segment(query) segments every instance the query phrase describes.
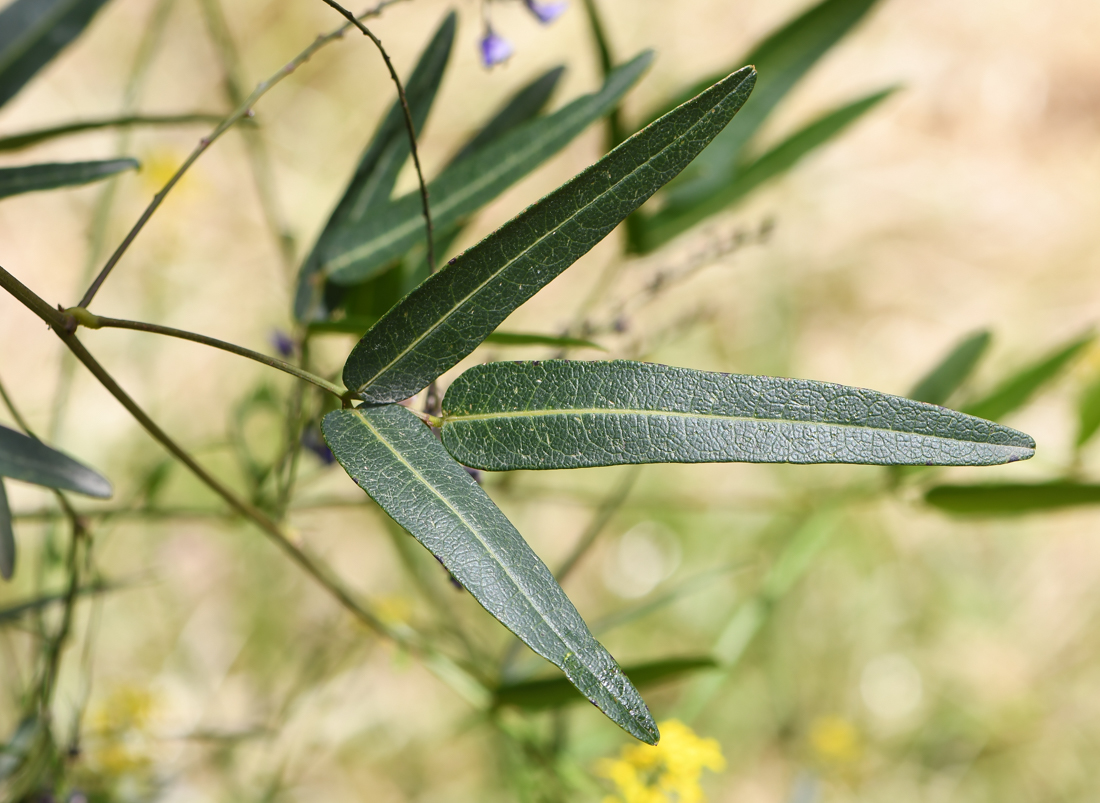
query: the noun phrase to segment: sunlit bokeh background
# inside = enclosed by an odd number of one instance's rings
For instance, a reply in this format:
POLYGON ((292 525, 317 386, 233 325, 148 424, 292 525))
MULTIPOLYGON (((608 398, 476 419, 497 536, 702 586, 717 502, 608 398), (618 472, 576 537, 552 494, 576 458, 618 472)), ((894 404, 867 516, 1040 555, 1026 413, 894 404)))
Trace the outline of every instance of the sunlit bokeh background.
MULTIPOLYGON (((727 767, 703 777, 711 801, 1095 801, 1100 729, 1100 517, 1090 509, 1001 520, 955 520, 920 504, 919 482, 888 493, 889 475, 876 467, 713 465, 628 467, 487 477, 484 485, 550 567, 558 566, 596 518, 610 518, 564 588, 622 664, 730 649, 738 622, 790 542, 810 538, 804 574, 760 618, 737 663, 644 692, 658 720, 677 718, 720 743, 727 767)), ((607 352, 576 351, 575 358, 629 357, 710 370, 804 377, 903 393, 965 334, 989 327, 995 342, 973 383, 972 395, 1095 324, 1100 304, 1100 4, 1083 0, 884 0, 783 104, 762 140, 772 142, 824 110, 888 84, 902 89, 833 143, 735 208, 645 259, 624 259, 616 232, 507 322, 511 330, 558 332, 588 318, 607 352), (696 256, 742 230, 741 249, 698 264, 696 256)), ((419 662, 360 626, 182 468, 161 471, 167 456, 82 368, 64 367, 59 340, 11 298, 0 297, 0 376, 32 425, 115 481, 117 498, 101 507, 134 510, 157 475, 156 514, 92 518, 97 572, 125 586, 81 603, 56 702, 58 734, 83 730, 71 782, 108 800, 405 801, 599 800, 612 790, 591 773, 630 740, 589 705, 563 717, 501 715, 514 733, 561 734, 563 785, 419 662), (75 372, 71 392, 54 414, 63 371, 75 372)), ((321 228, 394 91, 375 50, 351 34, 319 53, 258 103, 255 116, 271 161, 274 206, 295 240, 296 261, 286 264, 262 208, 242 136, 231 131, 196 164, 125 256, 92 307, 97 313, 186 328, 270 353, 272 332, 289 329, 293 271, 321 228)), ((112 0, 84 36, 2 111, 0 134, 123 111, 128 83, 137 85, 133 107, 149 113, 228 112, 221 63, 195 0, 112 0), (132 76, 139 46, 157 7, 170 17, 144 75, 132 76)), ((53 304, 74 305, 98 267, 208 126, 89 133, 2 157, 0 164, 134 155, 143 170, 122 176, 101 237, 94 222, 105 184, 0 201, 0 263, 53 304)), ((513 639, 368 501, 343 472, 306 455, 288 525, 395 624, 412 623, 453 648, 458 625, 481 656, 503 656, 513 639)), ((454 56, 420 145, 431 175, 513 90, 556 63, 568 65, 555 105, 598 86, 598 65, 579 0, 553 26, 541 27, 518 2, 493 3, 493 25, 517 47, 511 62, 488 72, 478 62, 482 6, 472 0, 407 0, 372 23, 404 75, 449 6, 461 13, 454 56)), ((241 485, 237 443, 263 455, 278 447, 277 414, 237 414, 262 388, 285 398, 290 378, 223 353, 146 334, 103 330, 80 338, 159 423, 229 484, 241 485)), ((801 0, 599 0, 618 57, 654 47, 659 58, 625 105, 628 120, 733 61, 807 4, 801 0)), ((942 472, 937 481, 1099 476, 1096 448, 1074 455, 1075 400, 1100 369, 1100 351, 1090 351, 1008 423, 1034 435, 1040 450, 1029 464, 942 472)), ((323 2, 241 0, 224 5, 249 89, 340 20, 323 2)), ((68 536, 44 520, 51 495, 8 482, 22 554, 15 582, 0 587, 0 608, 58 588, 46 547, 68 536)), ((458 247, 466 247, 599 157, 603 138, 598 125, 480 214, 458 247)), ((0 742, 16 729, 38 642, 27 625, 0 625, 0 742)), ((354 340, 332 335, 314 346, 322 370, 335 373, 354 340)), ((465 362, 551 356, 550 349, 484 347, 465 362)), ((517 676, 551 669, 523 648, 510 669, 517 676)))

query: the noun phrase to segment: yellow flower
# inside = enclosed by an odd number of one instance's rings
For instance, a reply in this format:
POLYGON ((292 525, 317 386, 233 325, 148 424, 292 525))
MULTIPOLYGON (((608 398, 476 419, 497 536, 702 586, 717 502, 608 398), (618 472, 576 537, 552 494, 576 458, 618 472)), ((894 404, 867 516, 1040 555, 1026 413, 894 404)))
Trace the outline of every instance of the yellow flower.
POLYGON ((820 717, 812 723, 810 731, 810 743, 817 758, 823 763, 835 766, 852 764, 860 758, 861 748, 859 733, 849 721, 837 716, 820 717))
POLYGON ((726 767, 718 742, 710 738, 700 738, 686 725, 676 720, 660 722, 661 740, 657 746, 635 745, 624 747, 619 759, 604 759, 597 765, 597 773, 613 782, 618 790, 617 795, 606 798, 604 803, 702 803, 705 799, 699 784, 703 769, 719 772, 726 767))

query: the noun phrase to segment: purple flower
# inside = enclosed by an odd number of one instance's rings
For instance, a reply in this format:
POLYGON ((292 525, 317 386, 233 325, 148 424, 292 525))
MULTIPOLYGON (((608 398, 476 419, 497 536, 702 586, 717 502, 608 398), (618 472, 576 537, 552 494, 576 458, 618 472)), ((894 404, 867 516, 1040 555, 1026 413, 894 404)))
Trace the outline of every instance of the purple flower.
POLYGON ((324 441, 319 425, 315 424, 305 429, 302 435, 301 440, 302 445, 316 456, 325 466, 332 465, 335 461, 335 457, 324 441))
POLYGON ((280 329, 274 329, 270 336, 270 342, 281 356, 288 359, 294 352, 294 342, 290 335, 280 329))
POLYGON ((484 35, 480 43, 481 54, 483 62, 486 67, 491 67, 504 62, 514 54, 514 48, 511 42, 495 33, 491 27, 487 27, 484 35))
POLYGON ((567 0, 554 0, 550 2, 539 2, 539 0, 525 0, 526 6, 539 20, 542 24, 547 24, 553 21, 564 13, 568 6, 567 0))

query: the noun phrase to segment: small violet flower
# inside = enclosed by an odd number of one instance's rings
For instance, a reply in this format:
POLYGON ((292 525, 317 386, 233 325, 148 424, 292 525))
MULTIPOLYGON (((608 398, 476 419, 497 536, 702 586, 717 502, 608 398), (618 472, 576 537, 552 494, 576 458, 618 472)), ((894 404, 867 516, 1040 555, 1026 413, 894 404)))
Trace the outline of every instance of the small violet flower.
POLYGON ((328 447, 324 440, 319 426, 315 424, 303 430, 301 441, 302 445, 311 452, 326 466, 331 465, 336 462, 334 455, 328 447))
POLYGON ((525 0, 526 7, 544 24, 548 24, 562 15, 569 5, 566 0, 555 0, 548 2, 539 2, 539 0, 525 0))
POLYGON ((495 33, 491 27, 487 27, 480 44, 482 60, 486 67, 492 67, 508 60, 514 54, 514 46, 506 39, 495 33))
POLYGON ((270 336, 270 341, 273 346, 280 355, 285 358, 289 358, 294 353, 294 342, 290 335, 280 329, 274 329, 270 336))

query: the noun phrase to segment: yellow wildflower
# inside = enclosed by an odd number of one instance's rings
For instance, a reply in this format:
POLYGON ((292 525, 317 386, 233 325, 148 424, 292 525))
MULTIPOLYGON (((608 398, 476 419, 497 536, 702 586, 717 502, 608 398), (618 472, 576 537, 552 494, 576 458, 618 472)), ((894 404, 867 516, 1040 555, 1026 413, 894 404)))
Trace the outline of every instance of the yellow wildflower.
POLYGON ((617 795, 606 798, 604 803, 703 803, 705 797, 698 782, 703 770, 708 769, 717 772, 726 768, 718 741, 710 738, 700 738, 688 726, 677 720, 670 720, 659 724, 662 739, 657 746, 635 745, 624 747, 619 759, 603 759, 597 767, 598 774, 612 781, 618 789, 617 795))
POLYGON ((845 719, 835 716, 817 718, 812 724, 810 730, 810 742, 815 755, 824 764, 835 766, 850 765, 859 759, 861 751, 860 736, 854 725, 845 719))

